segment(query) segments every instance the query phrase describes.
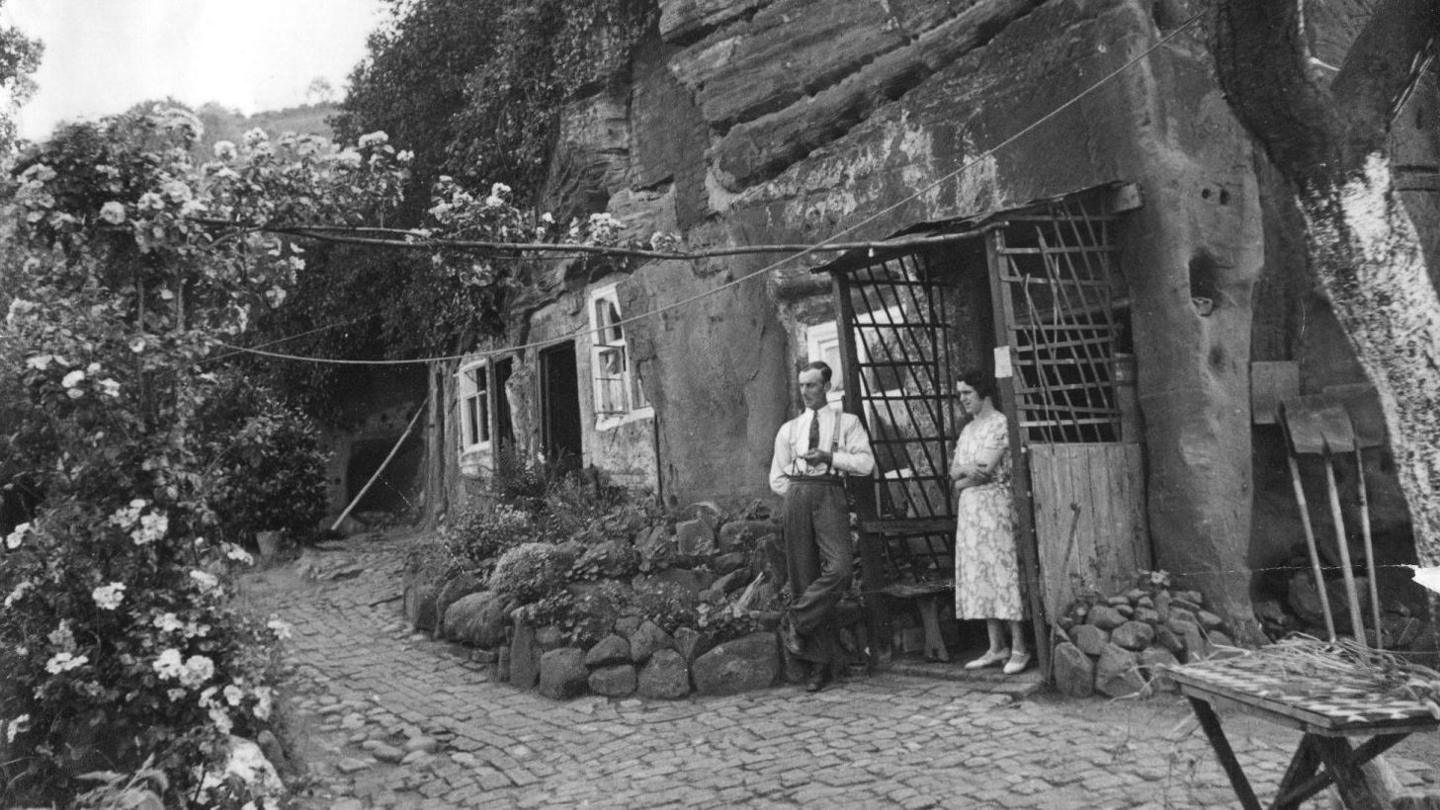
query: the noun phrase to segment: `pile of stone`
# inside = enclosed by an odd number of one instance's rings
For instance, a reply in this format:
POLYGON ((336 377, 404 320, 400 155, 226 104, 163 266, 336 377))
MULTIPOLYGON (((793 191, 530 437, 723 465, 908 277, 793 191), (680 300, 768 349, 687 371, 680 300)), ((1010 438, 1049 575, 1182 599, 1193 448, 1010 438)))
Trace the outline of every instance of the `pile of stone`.
POLYGON ((1065 611, 1058 624, 1053 655, 1055 684, 1060 693, 1074 697, 1087 697, 1097 692, 1112 697, 1175 691, 1175 684, 1166 676, 1164 667, 1213 657, 1219 649, 1234 646, 1221 617, 1205 609, 1202 593, 1193 590, 1175 591, 1162 587, 1149 589, 1135 588, 1111 597, 1096 596, 1076 601, 1065 611))
MULTIPOLYGON (((407 579, 404 600, 405 617, 412 627, 471 648, 470 659, 489 667, 495 679, 560 700, 591 694, 613 697, 637 696, 660 699, 678 699, 692 694, 727 695, 770 686, 784 679, 799 680, 794 667, 787 664, 776 633, 774 576, 760 574, 775 567, 779 547, 776 524, 769 520, 724 520, 719 510, 696 505, 690 510, 694 518, 640 532, 635 545, 643 556, 658 551, 675 565, 655 573, 640 575, 625 585, 638 589, 659 580, 687 590, 697 601, 728 609, 740 603, 768 629, 720 643, 693 627, 679 627, 672 635, 653 622, 634 615, 621 615, 593 647, 568 646, 561 628, 551 625, 536 626, 524 619, 513 600, 489 590, 476 578, 463 573, 445 582, 427 582, 420 575, 407 579)), ((569 586, 576 595, 601 585, 589 581, 569 586)))

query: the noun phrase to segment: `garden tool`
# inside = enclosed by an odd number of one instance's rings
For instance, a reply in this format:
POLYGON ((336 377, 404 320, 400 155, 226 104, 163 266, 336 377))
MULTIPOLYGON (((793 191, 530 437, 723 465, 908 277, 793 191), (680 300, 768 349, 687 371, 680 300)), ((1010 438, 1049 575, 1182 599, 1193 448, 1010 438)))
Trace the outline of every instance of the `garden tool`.
POLYGON ((1326 589, 1324 585, 1323 571, 1309 512, 1307 499, 1302 484, 1297 459, 1301 447, 1312 448, 1317 445, 1323 448, 1323 439, 1310 435, 1311 424, 1302 416, 1294 420, 1283 402, 1278 409, 1277 420, 1286 429, 1287 443, 1287 460, 1312 570, 1329 640, 1336 640, 1335 625, 1326 589))
MULTIPOLYGON (((1364 624, 1344 524, 1335 472, 1334 453, 1358 450, 1349 413, 1333 399, 1324 395, 1313 395, 1289 399, 1284 402, 1285 420, 1296 453, 1317 452, 1323 456, 1328 498, 1341 563, 1353 633, 1358 641, 1364 642, 1364 624)), ((1374 581, 1373 557, 1367 552, 1367 562, 1372 585, 1374 581)), ((1318 582, 1323 602, 1328 601, 1323 582, 1318 582)), ((1380 629, 1377 622, 1375 630, 1378 638, 1380 629)))

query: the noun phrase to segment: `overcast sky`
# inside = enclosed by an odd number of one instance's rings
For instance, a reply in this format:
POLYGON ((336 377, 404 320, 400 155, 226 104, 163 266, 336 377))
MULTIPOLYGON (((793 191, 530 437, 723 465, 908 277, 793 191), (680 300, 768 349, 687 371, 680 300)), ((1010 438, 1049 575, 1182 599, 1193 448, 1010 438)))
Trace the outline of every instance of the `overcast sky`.
POLYGON ((20 135, 31 139, 44 138, 60 121, 93 118, 123 111, 139 101, 170 96, 194 106, 213 101, 248 114, 306 103, 306 90, 317 77, 329 80, 339 94, 350 70, 363 56, 366 37, 380 21, 381 0, 4 0, 0 20, 44 41, 45 54, 36 78, 40 91, 19 113, 20 135))

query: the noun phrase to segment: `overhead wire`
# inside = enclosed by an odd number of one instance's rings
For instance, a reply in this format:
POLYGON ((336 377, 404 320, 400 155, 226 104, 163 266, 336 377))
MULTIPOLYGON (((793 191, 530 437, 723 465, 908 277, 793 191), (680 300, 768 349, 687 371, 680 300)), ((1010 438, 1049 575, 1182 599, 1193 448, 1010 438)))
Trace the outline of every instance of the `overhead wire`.
MULTIPOLYGON (((824 251, 843 237, 908 204, 975 167, 1018 140, 1056 117, 1140 62, 1185 31, 1204 15, 1203 11, 1191 16, 1142 51, 1034 121, 947 173, 920 187, 909 195, 881 209, 814 244, 805 246, 756 270, 687 297, 608 324, 608 329, 650 319, 707 298, 761 276, 814 253, 824 251)), ((488 358, 552 345, 557 342, 599 332, 597 328, 581 326, 555 337, 490 349, 421 358, 386 360, 362 360, 315 357, 221 344, 233 350, 284 360, 352 365, 395 365, 448 362, 469 358, 488 358)))

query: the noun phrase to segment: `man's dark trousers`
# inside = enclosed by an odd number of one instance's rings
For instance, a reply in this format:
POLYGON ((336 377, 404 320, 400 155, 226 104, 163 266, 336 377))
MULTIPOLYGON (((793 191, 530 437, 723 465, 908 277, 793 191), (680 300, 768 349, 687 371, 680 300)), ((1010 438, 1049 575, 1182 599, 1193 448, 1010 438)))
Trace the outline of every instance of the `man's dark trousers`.
POLYGON ((795 599, 791 607, 791 620, 802 641, 802 651, 797 657, 817 664, 839 664, 838 630, 834 622, 835 607, 851 585, 852 559, 848 509, 844 488, 838 478, 827 477, 822 479, 793 478, 785 498, 783 530, 786 548, 787 574, 795 599))

